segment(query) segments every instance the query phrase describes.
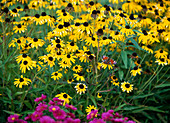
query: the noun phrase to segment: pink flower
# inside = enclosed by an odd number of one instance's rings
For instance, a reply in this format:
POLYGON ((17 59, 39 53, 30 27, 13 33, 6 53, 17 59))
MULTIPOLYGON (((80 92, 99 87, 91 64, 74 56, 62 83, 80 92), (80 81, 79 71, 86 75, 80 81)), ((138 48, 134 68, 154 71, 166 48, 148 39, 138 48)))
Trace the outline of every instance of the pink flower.
POLYGON ((21 119, 20 119, 16 121, 18 122, 16 123, 26 123, 28 122, 21 119))
POLYGON ((120 118, 115 118, 117 119, 113 119, 112 121, 117 122, 122 122, 123 123, 124 121, 124 120, 120 118))
POLYGON ((24 118, 26 120, 32 119, 31 118, 31 114, 27 114, 29 115, 24 118))
POLYGON ((14 115, 10 115, 8 118, 8 122, 14 122, 18 120, 19 116, 20 115, 15 114, 14 115))
POLYGON ((98 110, 92 110, 87 116, 87 120, 94 118, 98 112, 98 110))
POLYGON ((53 106, 53 105, 49 107, 49 112, 56 112, 61 109, 60 108, 59 106, 53 106))
POLYGON ((63 106, 63 102, 57 102, 57 105, 63 106))
POLYGON ((78 119, 66 118, 64 121, 64 123, 80 123, 80 119, 78 119))
POLYGON ((71 109, 75 111, 76 110, 78 109, 72 105, 69 105, 66 103, 65 107, 71 109))
POLYGON ((51 105, 56 105, 56 103, 51 100, 50 101, 48 104, 51 105))
POLYGON ((130 120, 126 123, 136 123, 134 121, 130 120))
POLYGON ((107 123, 102 119, 98 119, 94 118, 93 120, 88 123, 107 123))
POLYGON ((113 114, 114 110, 108 110, 108 113, 113 114))
POLYGON ((72 113, 67 113, 67 116, 70 116, 71 118, 75 118, 75 115, 72 113))
POLYGON ((43 103, 39 103, 37 107, 36 108, 37 113, 38 112, 43 112, 41 111, 47 110, 48 105, 45 104, 45 102, 43 103))
POLYGON ((40 119, 43 114, 44 113, 35 111, 31 116, 32 121, 36 121, 40 119))
POLYGON ((112 116, 113 118, 113 115, 107 112, 103 112, 105 113, 102 113, 102 119, 107 120, 105 121, 109 121, 112 116))
POLYGON ((55 120, 48 116, 42 116, 39 121, 41 122, 39 123, 55 123, 55 120))
POLYGON ((34 101, 38 103, 39 102, 45 99, 46 99, 47 96, 42 94, 41 97, 36 98, 34 101))
POLYGON ((53 112, 53 116, 58 120, 62 120, 65 119, 66 115, 67 116, 65 112, 64 111, 60 109, 61 110, 55 111, 57 112, 53 112))
POLYGON ((55 98, 54 96, 53 101, 64 102, 64 100, 58 99, 56 96, 55 98))

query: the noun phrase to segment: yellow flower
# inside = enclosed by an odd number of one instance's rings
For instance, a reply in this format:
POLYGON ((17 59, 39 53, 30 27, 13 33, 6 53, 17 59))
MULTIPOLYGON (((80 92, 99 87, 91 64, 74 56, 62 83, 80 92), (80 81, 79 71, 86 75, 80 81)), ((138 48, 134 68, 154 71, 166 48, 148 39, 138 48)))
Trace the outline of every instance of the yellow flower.
POLYGON ((69 79, 67 80, 68 84, 70 84, 75 80, 71 79, 69 79))
POLYGON ((87 86, 85 84, 81 83, 77 83, 77 85, 75 86, 77 93, 79 93, 81 96, 81 93, 85 93, 87 86))
POLYGON ((157 53, 153 56, 156 58, 165 58, 168 54, 169 53, 161 49, 158 50, 154 52, 157 53))
POLYGON ((167 59, 165 58, 160 58, 162 59, 158 59, 154 62, 158 63, 158 65, 162 65, 163 66, 168 64, 167 61, 167 59))
POLYGON ((74 79, 75 77, 77 81, 81 80, 79 81, 85 81, 85 80, 82 73, 77 73, 79 74, 72 74, 74 75, 74 79))
POLYGON ((19 88, 22 88, 23 85, 27 85, 31 83, 32 81, 30 79, 23 77, 23 75, 21 75, 21 77, 19 79, 15 79, 14 84, 14 86, 15 84, 17 88, 19 85, 19 88))
POLYGON ((96 106, 95 108, 93 104, 92 107, 90 104, 86 109, 87 115, 92 111, 96 109, 96 106))
POLYGON ((22 73, 25 73, 27 68, 28 71, 29 70, 34 68, 32 67, 36 67, 36 61, 28 60, 30 59, 25 59, 24 61, 23 59, 20 65, 20 69, 22 73))
POLYGON ((79 65, 77 65, 73 67, 73 71, 75 71, 77 73, 82 71, 82 67, 79 65))
POLYGON ((24 33, 27 29, 25 25, 18 24, 18 25, 13 28, 14 32, 15 33, 19 32, 19 33, 23 32, 24 33))
POLYGON ((130 71, 130 72, 132 76, 136 76, 137 74, 141 75, 142 69, 141 69, 138 67, 134 67, 134 69, 130 71))
POLYGON ((63 74, 56 72, 58 71, 54 72, 50 75, 52 75, 51 79, 52 77, 55 81, 57 79, 58 81, 60 77, 61 79, 62 75, 63 74))
POLYGON ((71 97, 66 93, 60 93, 62 94, 58 94, 54 97, 57 97, 62 100, 64 100, 63 106, 64 105, 67 103, 69 104, 69 99, 72 99, 72 97, 71 97))
POLYGON ((133 89, 133 85, 128 82, 123 81, 125 82, 121 83, 121 88, 123 92, 127 91, 127 93, 131 92, 133 89))
POLYGON ((97 98, 102 98, 102 97, 101 93, 98 93, 97 96, 97 98))

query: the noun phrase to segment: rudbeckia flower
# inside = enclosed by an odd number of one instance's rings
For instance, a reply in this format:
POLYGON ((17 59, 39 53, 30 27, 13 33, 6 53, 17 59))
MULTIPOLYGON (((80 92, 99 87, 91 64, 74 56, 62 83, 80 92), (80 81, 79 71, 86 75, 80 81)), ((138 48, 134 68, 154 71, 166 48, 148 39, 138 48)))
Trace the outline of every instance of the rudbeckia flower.
POLYGON ((77 93, 79 93, 81 96, 81 93, 85 93, 87 86, 85 84, 81 83, 77 83, 77 85, 75 86, 77 93))
POLYGON ((38 47, 42 47, 45 43, 42 39, 34 38, 28 43, 31 43, 31 47, 34 48, 34 46, 37 50, 38 47))
POLYGON ((24 59, 24 61, 23 59, 20 65, 20 69, 22 73, 26 73, 26 69, 27 70, 33 69, 33 67, 36 67, 36 61, 33 61, 28 59, 24 59))
POLYGON ((162 59, 158 59, 154 62, 158 63, 158 65, 162 65, 163 66, 168 64, 166 59, 164 58, 160 58, 162 59))
POLYGON ((54 72, 50 75, 52 75, 51 79, 52 77, 55 81, 57 79, 58 81, 60 77, 61 79, 62 75, 63 74, 56 72, 58 71, 54 72))
POLYGON ((138 67, 134 67, 134 69, 130 71, 130 72, 132 76, 136 76, 137 74, 141 75, 142 69, 141 69, 138 67))
POLYGON ((100 93, 98 93, 97 96, 97 98, 102 98, 102 94, 100 93))
POLYGON ((72 74, 74 75, 74 79, 75 77, 77 81, 81 80, 79 81, 85 81, 85 80, 82 73, 77 73, 79 74, 72 74))
POLYGON ((19 17, 20 16, 17 10, 18 9, 12 9, 14 10, 10 10, 10 15, 14 17, 18 17, 17 16, 19 17))
POLYGON ((51 67, 55 65, 55 57, 51 54, 46 54, 48 55, 41 56, 38 58, 45 61, 43 62, 47 62, 48 64, 49 66, 50 64, 50 68, 51 67))
POLYGON ((127 91, 127 93, 131 92, 133 89, 133 85, 128 82, 125 82, 121 83, 121 88, 123 92, 127 91))
POLYGON ((64 105, 67 103, 69 104, 69 99, 71 99, 73 98, 68 95, 69 94, 64 93, 60 93, 62 94, 58 94, 54 97, 58 97, 58 99, 64 100, 63 106, 64 105))
POLYGON ((83 66, 77 65, 73 67, 73 71, 77 73, 82 71, 83 68, 81 67, 83 66))
POLYGON ((15 79, 14 84, 14 86, 15 84, 17 88, 19 85, 19 88, 22 88, 23 85, 27 85, 33 82, 29 79, 24 77, 23 76, 22 74, 21 77, 19 79, 15 79))
POLYGON ((86 109, 87 115, 91 113, 90 112, 96 109, 97 108, 93 105, 89 105, 86 109))
POLYGON ((164 50, 160 49, 156 51, 153 53, 157 53, 153 56, 156 58, 165 58, 168 54, 169 53, 164 50))

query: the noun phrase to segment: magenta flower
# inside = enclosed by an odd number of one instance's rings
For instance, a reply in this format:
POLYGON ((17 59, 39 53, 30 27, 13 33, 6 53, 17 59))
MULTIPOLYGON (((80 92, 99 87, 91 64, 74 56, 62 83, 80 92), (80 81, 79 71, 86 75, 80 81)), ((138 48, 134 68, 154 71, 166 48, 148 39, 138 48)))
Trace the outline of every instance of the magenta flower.
POLYGON ((59 106, 53 106, 53 105, 49 107, 49 112, 56 112, 61 109, 60 108, 59 106))
POLYGON ((18 120, 19 119, 19 115, 15 114, 14 115, 10 115, 8 118, 8 122, 14 122, 18 120))
POLYGON ((39 103, 37 107, 36 108, 37 113, 38 112, 43 112, 41 111, 47 110, 48 105, 45 104, 45 102, 43 103, 39 103))
POLYGON ((105 113, 102 113, 102 119, 107 120, 105 121, 109 121, 112 116, 113 118, 113 115, 107 112, 103 112, 105 113))
POLYGON ((80 123, 80 119, 78 119, 66 118, 63 123, 80 123))
POLYGON ((24 118, 26 120, 32 119, 31 118, 31 114, 27 114, 29 115, 24 118))
POLYGON ((20 119, 16 121, 18 122, 16 123, 26 123, 28 122, 21 119, 20 119))
POLYGON ((46 99, 47 96, 42 94, 41 97, 36 98, 34 101, 38 103, 39 102, 45 99, 46 99))
POLYGON ((67 113, 67 116, 70 116, 71 118, 75 118, 75 115, 72 113, 67 113))
POLYGON ((136 123, 134 121, 130 120, 126 123, 136 123))
POLYGON ((87 120, 94 118, 98 112, 98 110, 92 110, 87 116, 87 120))
POLYGON ((122 122, 123 123, 124 121, 124 120, 120 118, 115 118, 117 119, 112 119, 112 122, 122 122))
POLYGON ((114 110, 108 110, 108 113, 113 114, 114 110))
POLYGON ((69 105, 66 103, 65 107, 71 109, 75 111, 76 110, 78 109, 72 105, 69 105))
POLYGON ((54 96, 53 101, 62 102, 64 102, 64 100, 58 99, 56 96, 55 98, 54 96))
POLYGON ((51 100, 50 101, 48 104, 51 105, 56 105, 56 103, 51 100))
POLYGON ((60 109, 61 110, 55 111, 57 112, 53 112, 53 116, 58 120, 62 120, 65 119, 66 115, 67 116, 65 112, 64 111, 60 109))
POLYGON ((107 123, 102 119, 98 119, 94 118, 93 120, 88 123, 107 123))
POLYGON ((43 114, 44 113, 35 111, 31 116, 32 121, 36 121, 40 119, 43 114))
POLYGON ((55 123, 55 120, 53 119, 49 116, 42 116, 39 121, 41 122, 39 123, 55 123))

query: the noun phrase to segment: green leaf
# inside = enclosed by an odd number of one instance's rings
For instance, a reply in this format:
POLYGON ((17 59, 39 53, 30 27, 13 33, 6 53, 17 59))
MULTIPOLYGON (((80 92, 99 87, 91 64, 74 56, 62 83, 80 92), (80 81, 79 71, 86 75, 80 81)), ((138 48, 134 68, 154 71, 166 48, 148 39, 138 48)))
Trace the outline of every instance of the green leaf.
POLYGON ((133 38, 128 39, 134 44, 137 49, 142 50, 142 49, 138 44, 133 38))
POLYGON ((7 92, 6 90, 6 92, 10 100, 11 98, 12 100, 11 91, 11 90, 6 87, 7 92))
POLYGON ((75 111, 79 112, 77 113, 83 116, 84 114, 82 111, 78 110, 75 111))
POLYGON ((149 94, 145 95, 137 96, 134 98, 133 99, 145 98, 146 97, 154 95, 154 93, 149 94))
POLYGON ((5 110, 2 110, 5 112, 12 115, 17 114, 17 113, 5 110))
POLYGON ((152 106, 148 107, 145 107, 145 110, 152 110, 153 111, 165 113, 165 112, 155 107, 150 107, 152 106))
POLYGON ((24 103, 29 109, 33 109, 31 103, 27 100, 25 100, 24 103))
POLYGON ((121 56, 126 69, 127 69, 127 53, 125 51, 121 51, 121 56))
POLYGON ((123 71, 119 69, 118 73, 119 75, 120 80, 122 80, 124 75, 123 71))
POLYGON ((90 96, 90 98, 94 104, 97 109, 97 105, 96 102, 94 98, 94 96, 90 96))
POLYGON ((20 95, 27 92, 28 91, 23 91, 25 92, 17 92, 13 95, 15 96, 20 95))
POLYGON ((131 111, 132 110, 142 108, 138 106, 126 106, 121 109, 123 110, 127 110, 131 111))
POLYGON ((118 112, 116 111, 122 110, 120 109, 126 105, 128 104, 123 104, 121 105, 115 109, 114 108, 114 112, 118 112))
POLYGON ((155 88, 168 87, 170 86, 170 84, 163 84, 155 86, 155 88))
POLYGON ((33 110, 28 110, 21 113, 22 114, 31 114, 35 111, 33 110))

